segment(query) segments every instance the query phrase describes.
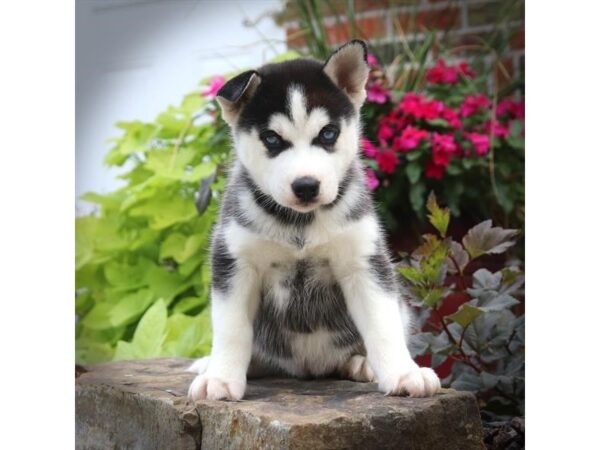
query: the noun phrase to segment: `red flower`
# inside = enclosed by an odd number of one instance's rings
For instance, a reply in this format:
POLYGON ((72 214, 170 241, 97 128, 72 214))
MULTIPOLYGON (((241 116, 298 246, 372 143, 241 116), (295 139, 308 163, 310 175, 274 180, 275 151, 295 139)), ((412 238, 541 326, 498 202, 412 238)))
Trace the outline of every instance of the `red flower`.
POLYGON ((375 174, 373 170, 369 168, 368 167, 365 171, 365 175, 366 175, 365 179, 367 186, 370 190, 375 190, 379 185, 379 181, 375 174))
POLYGON ((378 151, 377 147, 373 146, 375 145, 365 138, 361 138, 363 152, 367 157, 372 158, 374 158, 378 152, 378 151))
POLYGON ((444 59, 440 58, 437 64, 432 68, 427 71, 426 76, 427 81, 433 84, 455 84, 458 80, 458 70, 453 67, 447 66, 444 59))
POLYGON ((429 138, 429 132, 425 131, 412 126, 407 126, 402 132, 400 136, 395 138, 393 142, 393 148, 397 151, 403 152, 407 152, 416 148, 419 144, 421 140, 429 138))
POLYGON ((460 107, 460 113, 462 117, 468 117, 474 114, 483 108, 486 108, 490 106, 490 102, 488 98, 483 94, 475 96, 466 96, 464 101, 460 107))
POLYGON ((471 142, 476 153, 480 156, 486 154, 489 150, 490 145, 489 136, 485 135, 473 132, 474 133, 465 133, 465 137, 471 142))
POLYGON ((430 120, 440 118, 442 114, 445 109, 445 105, 441 101, 434 100, 424 103, 421 110, 421 114, 423 119, 430 120))
POLYGON ((391 150, 386 150, 378 153, 375 157, 375 159, 381 171, 385 173, 394 173, 395 169, 399 162, 398 158, 395 153, 391 150))
POLYGON ((460 73, 467 77, 472 78, 476 77, 476 74, 466 62, 463 62, 458 65, 458 69, 460 73))
POLYGON ((455 153, 457 149, 457 145, 452 134, 440 134, 436 132, 433 132, 432 147, 441 151, 451 154, 455 153))
POLYGON ((372 67, 372 66, 376 66, 378 63, 378 61, 375 55, 371 53, 368 53, 367 56, 367 64, 372 67))
POLYGON ((496 113, 499 117, 507 114, 512 116, 516 118, 523 119, 525 115, 525 105, 523 101, 518 102, 511 99, 505 99, 498 104, 496 109, 496 113))
POLYGON ((451 85, 456 84, 459 80, 459 75, 471 78, 475 77, 476 74, 467 63, 463 62, 456 66, 447 66, 444 59, 440 58, 435 66, 427 71, 426 76, 427 81, 433 84, 447 84, 451 85))
POLYGON ((420 115, 423 103, 425 101, 423 96, 419 94, 409 92, 404 95, 397 109, 403 113, 407 115, 412 115, 416 117, 420 115))
POLYGON ((483 131, 489 134, 492 132, 492 122, 494 126, 493 132, 494 136, 504 138, 508 137, 509 133, 509 129, 508 126, 502 124, 495 120, 490 120, 483 124, 483 131))
POLYGON ((450 108, 445 108, 442 112, 441 117, 446 120, 451 127, 455 128, 459 128, 462 126, 462 122, 459 118, 459 114, 454 110, 450 108))
POLYGON ((214 77, 210 80, 208 88, 200 94, 206 97, 214 98, 220 89, 225 83, 225 78, 219 75, 214 77))
POLYGON ((386 141, 393 137, 395 133, 395 128, 396 121, 388 117, 385 117, 380 120, 379 125, 378 134, 378 138, 381 142, 381 140, 386 141))
POLYGON ((434 100, 428 101, 421 95, 413 93, 406 93, 398 106, 398 110, 417 119, 421 119, 432 120, 440 117, 446 106, 440 101, 434 100))
POLYGON ((432 141, 432 150, 433 160, 436 165, 445 167, 449 164, 451 156, 457 153, 458 148, 453 135, 449 134, 439 134, 434 131, 432 141))
POLYGON ((445 167, 436 165, 433 161, 429 161, 426 167, 424 172, 426 177, 432 179, 438 179, 438 180, 443 178, 445 171, 445 167))
POLYGON ((383 88, 380 83, 374 83, 367 87, 367 99, 372 102, 380 104, 386 103, 389 99, 390 95, 389 91, 383 88))

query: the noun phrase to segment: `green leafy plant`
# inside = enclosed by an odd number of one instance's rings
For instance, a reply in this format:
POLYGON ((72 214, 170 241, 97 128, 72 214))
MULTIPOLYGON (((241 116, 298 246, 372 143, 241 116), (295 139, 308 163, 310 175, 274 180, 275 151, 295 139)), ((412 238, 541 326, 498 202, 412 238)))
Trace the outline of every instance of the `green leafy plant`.
POLYGON ((519 231, 492 226, 491 220, 484 221, 470 229, 459 243, 447 235, 451 211, 439 207, 434 195, 430 194, 427 202, 428 218, 437 233, 424 235, 422 244, 407 258, 399 269, 401 277, 414 297, 414 304, 418 308, 420 331, 411 343, 413 355, 430 357, 432 366, 440 372, 449 371, 443 383, 457 389, 475 391, 486 408, 505 413, 523 412, 524 376, 524 316, 515 313, 515 308, 520 307, 524 277, 518 264, 510 263, 493 272, 481 266, 484 255, 501 255, 514 245, 519 231))
POLYGON ((211 335, 208 305, 210 274, 207 260, 210 231, 218 209, 218 202, 209 202, 211 188, 217 201, 224 184, 223 169, 230 157, 227 127, 218 116, 216 102, 198 91, 186 95, 179 107, 170 107, 152 122, 130 121, 116 124, 123 132, 105 158, 108 166, 124 167, 124 186, 106 195, 88 193, 81 198, 97 205, 96 213, 76 219, 76 356, 79 363, 169 355, 194 357, 209 352, 211 335), (198 187, 203 180, 203 188, 198 199, 198 187))

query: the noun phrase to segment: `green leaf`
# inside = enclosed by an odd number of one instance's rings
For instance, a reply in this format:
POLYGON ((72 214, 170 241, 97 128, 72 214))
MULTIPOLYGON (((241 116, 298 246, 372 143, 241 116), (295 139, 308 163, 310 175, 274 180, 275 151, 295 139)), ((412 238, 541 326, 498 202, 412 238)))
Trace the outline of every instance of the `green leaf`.
POLYGON ((464 329, 471 324, 478 316, 482 314, 482 310, 481 309, 468 304, 463 304, 458 311, 451 315, 447 316, 447 319, 451 320, 456 323, 460 324, 464 329))
POLYGON ((400 267, 398 270, 402 276, 412 283, 419 283, 423 281, 423 277, 421 273, 415 268, 411 267, 400 267))
POLYGON ((425 185, 423 181, 420 181, 411 185, 409 191, 409 199, 412 207, 415 212, 421 213, 425 202, 425 193, 426 189, 425 185))
POLYGON ((449 273, 454 274, 459 272, 462 272, 470 261, 469 254, 465 251, 463 246, 459 243, 455 241, 451 241, 449 249, 449 258, 452 257, 452 260, 448 262, 448 267, 449 273), (456 265, 458 265, 458 270, 456 266, 456 265))
POLYGON ((177 302, 173 308, 173 312, 178 313, 185 313, 197 308, 201 308, 205 306, 209 302, 207 297, 201 298, 203 297, 187 297, 177 302))
POLYGON ((491 312, 496 312, 510 309, 511 307, 516 305, 520 303, 520 302, 510 295, 500 294, 500 295, 489 298, 480 299, 479 303, 479 307, 482 311, 491 312))
POLYGON ((439 118, 435 119, 430 119, 426 120, 426 123, 434 127, 448 128, 450 127, 448 123, 445 119, 439 118))
POLYGON ((174 314, 167 319, 166 334, 162 354, 166 356, 176 356, 184 354, 196 357, 205 355, 210 352, 211 333, 210 318, 210 313, 208 309, 199 315, 192 317, 182 314, 174 314))
POLYGON ((431 191, 426 204, 427 209, 430 213, 428 216, 430 222, 438 231, 443 238, 444 236, 445 238, 450 219, 450 212, 448 208, 440 208, 435 197, 435 193, 431 191))
POLYGON ((453 162, 447 167, 446 172, 449 175, 454 176, 458 175, 462 173, 462 169, 460 165, 456 163, 453 162))
POLYGON ((166 267, 154 266, 147 272, 146 282, 157 298, 162 298, 167 305, 171 303, 175 296, 187 290, 193 283, 193 279, 187 279, 175 271, 169 271, 166 267))
POLYGON ((197 215, 194 202, 192 198, 184 198, 164 193, 144 201, 130 210, 130 216, 135 217, 145 218, 149 219, 149 226, 153 229, 160 230, 181 222, 186 222, 197 215))
POLYGON ((161 245, 160 250, 160 259, 164 259, 170 257, 179 263, 183 263, 200 250, 203 244, 205 244, 207 237, 206 235, 197 234, 186 236, 180 233, 174 233, 169 235, 161 245))
POLYGON ((429 290, 423 298, 422 300, 427 306, 432 307, 436 305, 444 296, 445 290, 440 287, 436 287, 429 290))
POLYGON ((420 179, 422 170, 420 164, 416 161, 410 161, 406 166, 405 170, 410 183, 414 184, 420 179))
POLYGON ((405 156, 406 160, 411 162, 419 160, 422 154, 422 152, 416 150, 406 153, 405 156))
POLYGON ((115 305, 111 309, 109 313, 109 319, 112 327, 116 327, 130 324, 139 318, 152 303, 155 298, 152 291, 149 289, 143 289, 124 297, 115 305))
POLYGON ((135 358, 146 358, 159 356, 161 352, 161 348, 165 335, 165 330, 167 319, 167 310, 164 301, 158 300, 153 306, 149 308, 140 321, 135 331, 133 338, 131 342, 119 341, 114 356, 114 360, 130 359, 135 358))
POLYGON ((484 268, 482 268, 473 273, 473 289, 492 290, 497 290, 500 286, 502 279, 502 272, 497 272, 493 274, 488 270, 484 268))
POLYGON ((450 387, 457 390, 466 391, 479 391, 483 386, 483 384, 480 376, 474 373, 470 372, 463 372, 451 383, 450 387))
POLYGON ((113 327, 110 314, 114 305, 106 302, 101 303, 97 303, 82 320, 81 322, 84 326, 94 330, 101 330, 108 329, 113 327))
POLYGON ((515 240, 511 240, 519 234, 518 230, 512 229, 504 229, 500 227, 492 227, 492 220, 486 220, 470 229, 462 241, 463 245, 473 259, 485 254, 498 254, 502 253, 515 244, 515 240))
POLYGON ((147 273, 154 264, 148 258, 140 258, 136 263, 132 264, 115 260, 107 262, 104 266, 104 275, 109 284, 116 287, 125 288, 129 290, 138 288, 146 285, 146 281, 147 273))

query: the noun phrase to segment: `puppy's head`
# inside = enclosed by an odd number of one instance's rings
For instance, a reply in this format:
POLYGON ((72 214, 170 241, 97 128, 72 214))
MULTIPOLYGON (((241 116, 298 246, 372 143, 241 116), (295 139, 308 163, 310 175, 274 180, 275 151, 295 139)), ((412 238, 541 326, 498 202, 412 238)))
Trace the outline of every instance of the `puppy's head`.
POLYGON ((238 157, 260 189, 281 205, 302 212, 307 212, 336 200, 340 184, 349 166, 358 153, 359 110, 366 97, 365 86, 369 71, 366 59, 366 45, 361 41, 352 41, 339 49, 324 63, 312 60, 300 59, 265 66, 255 71, 244 72, 226 83, 217 94, 224 118, 232 128, 238 157))

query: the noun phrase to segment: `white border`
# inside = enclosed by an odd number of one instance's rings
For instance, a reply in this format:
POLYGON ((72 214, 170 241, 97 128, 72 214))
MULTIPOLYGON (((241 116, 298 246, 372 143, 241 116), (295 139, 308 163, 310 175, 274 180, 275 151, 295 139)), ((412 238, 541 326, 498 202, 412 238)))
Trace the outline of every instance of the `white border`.
POLYGON ((574 1, 567 4, 527 1, 526 8, 526 277, 526 440, 529 449, 584 449, 597 447, 599 391, 596 387, 599 349, 600 305, 598 274, 600 208, 597 197, 600 191, 599 98, 597 44, 599 5, 594 2, 574 1))
POLYGON ((72 448, 74 444, 74 175, 74 2, 29 0, 0 2, 0 127, 1 131, 0 188, 0 277, 2 281, 0 338, 2 353, 2 431, 0 435, 0 448, 72 448))

